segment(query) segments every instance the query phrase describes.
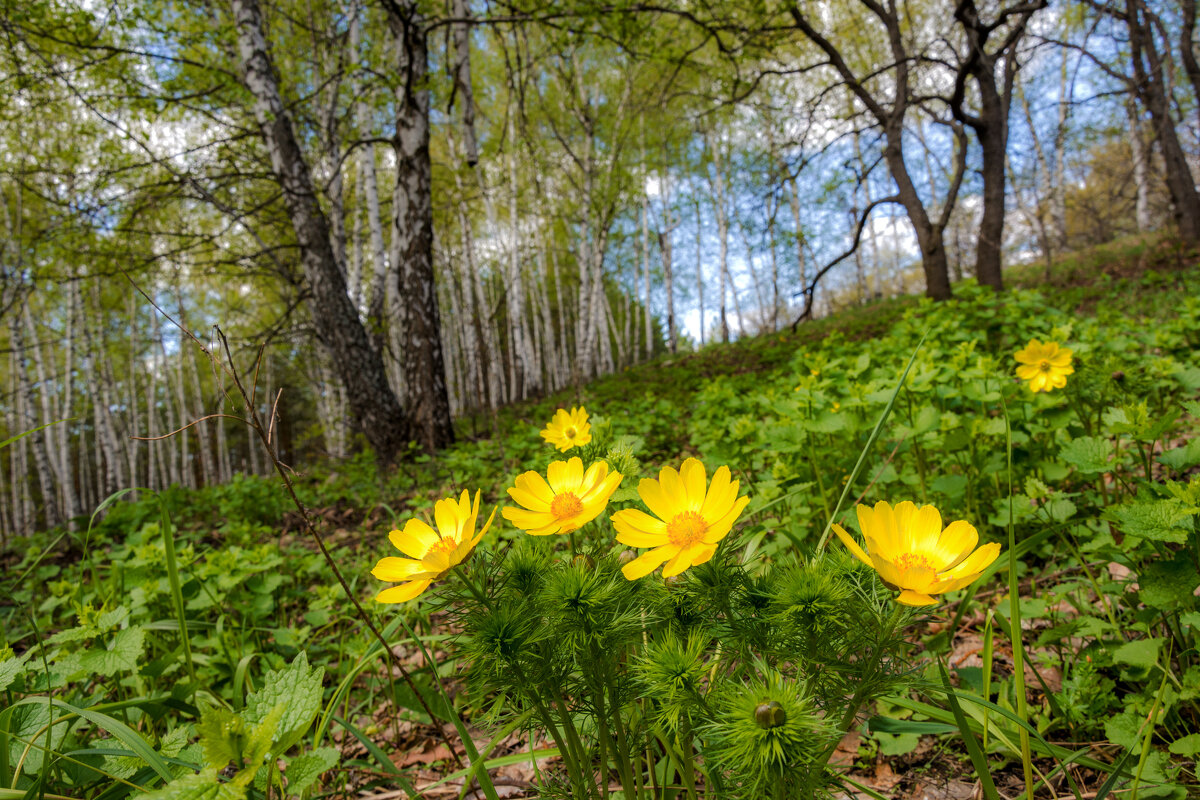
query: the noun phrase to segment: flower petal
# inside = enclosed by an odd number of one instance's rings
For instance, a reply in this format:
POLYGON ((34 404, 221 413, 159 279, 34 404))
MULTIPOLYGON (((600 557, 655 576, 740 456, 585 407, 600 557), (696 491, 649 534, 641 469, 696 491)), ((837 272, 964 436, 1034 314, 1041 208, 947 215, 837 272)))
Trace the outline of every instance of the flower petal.
POLYGON ((664 521, 669 522, 676 514, 675 505, 664 491, 662 486, 658 480, 646 478, 640 481, 638 488, 639 495, 650 511, 664 521))
POLYGON ((680 547, 668 544, 646 552, 626 564, 622 569, 624 576, 630 580, 636 580, 652 572, 679 552, 680 547))
POLYGON ((937 545, 937 566, 940 574, 952 568, 962 561, 978 545, 978 533, 974 526, 963 520, 958 520, 947 526, 942 533, 937 545))
POLYGON ((702 541, 706 544, 715 544, 726 536, 748 503, 750 498, 746 496, 738 499, 725 515, 710 525, 703 537, 702 541))
POLYGON ((432 544, 436 542, 439 538, 435 531, 424 521, 414 517, 407 521, 403 530, 394 530, 389 533, 389 541, 400 551, 413 558, 420 559, 432 544))
POLYGON ((835 524, 832 527, 834 532, 851 553, 861 561, 869 566, 875 567, 872 560, 867 553, 845 530, 841 525, 835 524))
POLYGON ((940 513, 934 505, 925 505, 916 509, 909 521, 912 544, 912 553, 926 555, 936 551, 937 543, 942 532, 942 521, 940 513))
POLYGON ((672 577, 681 573, 695 564, 695 559, 707 551, 711 558, 711 548, 701 543, 695 543, 679 550, 664 566, 663 573, 664 578, 672 577))
POLYGON ((383 590, 376 595, 376 601, 382 603, 396 603, 405 602, 415 598, 427 589, 431 583, 430 579, 412 581, 383 590))
POLYGON ((372 571, 372 576, 380 580, 391 583, 396 583, 409 580, 417 575, 421 575, 427 571, 421 561, 407 558, 391 557, 385 557, 379 561, 372 571))
POLYGON ((718 519, 726 514, 737 495, 737 486, 730 481, 731 474, 729 468, 723 465, 715 471, 700 510, 701 515, 706 519, 718 519))
POLYGON ((919 607, 922 606, 936 605, 938 601, 934 597, 909 590, 904 590, 897 596, 896 601, 904 605, 919 607))
POLYGON ((707 478, 705 467, 702 462, 695 458, 688 458, 683 462, 679 473, 685 492, 687 510, 700 511, 705 501, 707 478))

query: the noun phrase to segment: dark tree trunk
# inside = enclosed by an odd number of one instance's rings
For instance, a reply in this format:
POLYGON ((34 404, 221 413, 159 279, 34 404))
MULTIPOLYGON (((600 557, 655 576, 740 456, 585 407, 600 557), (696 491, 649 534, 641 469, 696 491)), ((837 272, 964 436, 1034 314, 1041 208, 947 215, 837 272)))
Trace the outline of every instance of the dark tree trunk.
POLYGON ((257 0, 232 0, 244 83, 254 97, 254 109, 295 234, 311 296, 308 304, 319 340, 329 352, 335 370, 347 390, 352 415, 380 459, 391 461, 403 450, 409 437, 409 430, 404 411, 388 383, 381 353, 373 348, 351 300, 331 240, 328 220, 320 207, 311 173, 300 149, 290 117, 284 105, 269 53, 257 0))
POLYGON ((980 80, 982 126, 975 129, 981 146, 983 190, 982 212, 976 252, 976 277, 981 285, 989 286, 998 291, 1003 290, 1002 267, 1002 254, 1006 209, 1006 160, 1008 133, 1008 105, 1002 102, 999 94, 991 83, 980 80))
POLYGON ((983 21, 973 0, 959 0, 953 15, 966 35, 968 51, 964 61, 959 65, 950 106, 956 119, 972 127, 980 143, 982 159, 983 199, 982 215, 976 253, 976 275, 979 283, 1002 291, 1002 254, 1006 209, 1006 162, 1012 92, 1018 64, 1016 51, 1031 16, 1046 5, 1046 1, 1020 3, 999 9, 991 23, 983 21), (964 107, 967 78, 973 79, 979 91, 980 109, 978 116, 968 113, 964 107), (1000 44, 990 53, 987 49, 988 39, 1005 25, 1009 25, 1000 44), (1002 67, 1002 78, 997 86, 997 66, 1002 67))
POLYGON ((1182 238, 1190 242, 1200 241, 1200 201, 1186 157, 1178 137, 1163 81, 1163 67, 1161 57, 1154 41, 1153 30, 1146 17, 1148 12, 1142 0, 1126 0, 1126 21, 1129 31, 1131 59, 1134 76, 1134 85, 1140 101, 1149 110, 1163 155, 1167 187, 1172 199, 1172 210, 1182 238))
POLYGON ((1183 17, 1180 32, 1179 45, 1180 55, 1184 68, 1192 87, 1195 100, 1200 104, 1200 65, 1197 60, 1193 45, 1196 21, 1196 0, 1181 0, 1180 4, 1183 17))
POLYGON ((847 89, 861 102, 883 131, 885 139, 884 159, 897 186, 897 196, 913 226, 921 252, 927 296, 938 301, 952 298, 944 240, 944 231, 955 202, 965 168, 965 146, 960 127, 956 127, 956 167, 938 219, 932 219, 911 178, 905 158, 903 136, 905 119, 911 98, 909 76, 911 57, 907 51, 899 13, 894 3, 881 4, 872 0, 861 0, 862 4, 876 17, 886 31, 894 62, 891 99, 872 94, 849 66, 842 52, 814 26, 799 5, 791 7, 789 11, 798 29, 828 57, 830 65, 839 73, 847 89))
POLYGON ((430 145, 430 91, 428 86, 427 33, 416 2, 384 2, 392 35, 397 76, 395 132, 392 140, 397 159, 397 178, 393 195, 392 280, 396 282, 404 344, 403 369, 413 436, 429 452, 454 442, 440 333, 440 322, 434 275, 430 145))
POLYGON ((897 185, 897 194, 914 228, 922 257, 922 263, 926 284, 926 295, 935 300, 945 300, 952 297, 943 232, 945 226, 936 224, 930 218, 908 173, 901 142, 903 119, 894 116, 885 127, 885 160, 897 185))

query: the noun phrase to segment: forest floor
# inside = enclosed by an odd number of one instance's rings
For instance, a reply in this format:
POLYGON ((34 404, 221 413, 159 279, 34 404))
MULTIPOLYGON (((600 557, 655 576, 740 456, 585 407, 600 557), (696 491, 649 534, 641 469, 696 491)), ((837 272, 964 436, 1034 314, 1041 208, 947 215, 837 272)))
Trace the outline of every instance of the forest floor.
MULTIPOLYGON (((1171 758, 1200 726, 1200 668, 1179 651, 1200 632, 1199 602, 1189 586, 1158 590, 1165 627, 1146 614, 1152 596, 1139 593, 1167 562, 1191 580, 1178 532, 1193 510, 1159 528, 1134 514, 1152 490, 1159 509, 1186 486, 1200 486, 1200 448, 1195 447, 1200 386, 1200 275, 1195 258, 1169 242, 1130 240, 1007 273, 1012 289, 999 298, 972 286, 958 286, 959 300, 938 306, 913 296, 872 303, 789 329, 677 355, 664 355, 564 393, 459 421, 457 446, 381 475, 368 454, 334 465, 297 465, 296 488, 334 558, 364 602, 380 589, 370 567, 390 550, 386 533, 445 495, 481 488, 485 509, 502 502, 513 475, 548 457, 537 433, 558 406, 586 405, 596 427, 633 448, 646 466, 676 463, 686 455, 731 465, 753 498, 744 534, 766 559, 785 557, 793 541, 814 542, 828 516, 826 477, 848 473, 878 414, 880 388, 892 384, 923 331, 931 331, 909 400, 879 444, 886 461, 870 482, 881 497, 919 493, 1002 538, 1009 492, 993 475, 1002 470, 1004 431, 987 418, 965 438, 952 382, 990 364, 1021 403, 1013 408, 1023 536, 1029 536, 1019 583, 1029 721, 1053 743, 1079 754, 1070 765, 1034 754, 1045 797, 1093 798, 1107 773, 1079 763, 1110 764, 1136 745, 1124 722, 1144 717, 1158 685, 1147 678, 1156 661, 1128 647, 1182 637, 1163 663, 1181 686, 1146 758, 1147 797, 1182 797, 1197 787, 1194 768, 1171 758), (1020 394, 1011 377, 1011 346, 1053 331, 1086 355, 1077 380, 1102 398, 1082 418, 1089 435, 1103 414, 1104 436, 1087 437, 1064 401, 1020 394), (1106 437, 1116 443, 1111 465, 1090 468, 1064 446, 1073 441, 1106 437), (1035 535, 1041 511, 1075 531, 1057 543, 1035 535), (1168 421, 1147 441, 1133 418, 1140 407, 1168 421), (820 486, 797 497, 793 487, 820 486)), ((119 607, 146 632, 135 661, 115 662, 91 678, 60 669, 58 685, 7 675, 10 699, 50 690, 74 702, 175 690, 184 663, 170 632, 173 613, 162 567, 164 511, 174 523, 199 682, 237 709, 252 675, 303 654, 326 669, 325 694, 341 682, 345 691, 329 699, 324 743, 337 749, 337 765, 322 776, 319 796, 375 798, 484 796, 455 773, 468 753, 447 720, 435 727, 392 668, 369 659, 371 640, 354 619, 304 523, 273 478, 242 478, 230 484, 116 505, 85 537, 49 532, 0 552, 0 568, 5 576, 31 576, 0 601, 0 614, 16 653, 54 632, 48 659, 79 667, 93 610, 119 607)), ((832 763, 867 790, 857 796, 933 800, 981 796, 962 740, 939 729, 936 715, 882 702, 839 742, 832 763)), ((500 798, 536 797, 539 774, 556 762, 527 755, 554 746, 517 728, 497 738, 499 711, 467 692, 454 654, 459 625, 447 607, 423 601, 400 607, 366 603, 381 629, 403 615, 430 648, 433 665, 409 639, 392 650, 436 709, 439 675, 479 750, 486 751, 500 798)), ((991 626, 1007 613, 1007 587, 998 579, 928 616, 912 631, 915 670, 942 658, 963 688, 993 676, 984 696, 1005 704, 1015 689, 1013 648, 991 626)), ((990 751, 997 789, 1008 798, 1023 791, 1022 761, 995 738, 990 751)), ((192 728, 159 708, 138 732, 165 753, 167 740, 193 741, 192 728)), ((61 793, 80 797, 104 781, 64 770, 61 793)), ((67 735, 89 755, 95 730, 78 729, 67 735)), ((197 743, 170 754, 199 759, 197 743)), ((520 536, 502 528, 494 548, 520 536)))

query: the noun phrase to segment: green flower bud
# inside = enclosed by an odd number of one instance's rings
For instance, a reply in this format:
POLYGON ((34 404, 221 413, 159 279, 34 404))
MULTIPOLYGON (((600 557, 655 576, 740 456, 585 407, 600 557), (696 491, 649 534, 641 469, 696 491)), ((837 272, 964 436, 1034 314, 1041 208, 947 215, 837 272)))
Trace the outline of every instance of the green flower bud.
POLYGON ((755 711, 755 717, 758 724, 761 728, 767 729, 779 727, 785 724, 787 720, 787 715, 785 709, 778 701, 772 700, 758 705, 755 711))

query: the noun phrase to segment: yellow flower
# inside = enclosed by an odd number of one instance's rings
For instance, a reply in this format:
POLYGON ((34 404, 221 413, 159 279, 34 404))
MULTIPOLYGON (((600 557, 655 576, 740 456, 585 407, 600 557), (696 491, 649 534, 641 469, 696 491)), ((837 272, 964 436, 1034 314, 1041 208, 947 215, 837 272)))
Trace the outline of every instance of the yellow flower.
POLYGON ((655 517, 637 509, 625 509, 614 514, 612 520, 618 532, 617 541, 632 547, 652 548, 624 566, 622 572, 630 581, 645 576, 664 563, 663 577, 671 577, 710 559, 721 539, 726 536, 749 501, 748 497, 738 498, 739 481, 731 481, 728 466, 722 466, 714 473, 711 484, 707 484, 705 467, 698 459, 690 458, 684 461, 679 471, 669 467, 662 468, 658 480, 644 478, 637 489, 641 498, 655 517))
POLYGON ((540 434, 547 442, 554 445, 558 451, 564 452, 578 446, 586 445, 591 442, 590 427, 588 420, 588 415, 584 407, 572 408, 570 412, 561 408, 557 410, 554 416, 540 434))
POLYGON ((932 505, 917 506, 907 500, 893 507, 886 502, 878 502, 873 509, 865 505, 857 505, 857 515, 867 546, 865 551, 840 525, 833 525, 834 532, 856 557, 877 571, 886 585, 901 592, 896 601, 909 606, 933 605, 937 602, 932 596, 956 590, 972 583, 999 556, 1000 544, 990 543, 976 549, 978 534, 975 528, 965 521, 955 521, 943 530, 940 512, 932 505))
POLYGON ((555 461, 549 465, 546 478, 536 471, 528 471, 517 477, 514 486, 506 491, 522 508, 506 507, 501 511, 504 518, 531 535, 547 535, 574 531, 597 517, 605 508, 610 497, 622 480, 622 474, 615 472, 609 473, 608 463, 601 461, 595 462, 585 474, 581 458, 573 457, 567 461, 555 461))
POLYGON ((1016 370, 1017 375, 1021 380, 1028 381, 1030 389, 1035 393, 1041 391, 1048 392, 1056 388, 1063 388, 1066 384, 1066 376, 1075 372, 1072 363, 1072 351, 1061 347, 1055 342, 1041 343, 1036 337, 1024 348, 1016 352, 1014 356, 1019 365, 1016 370))
POLYGON ((482 538, 490 526, 495 514, 495 508, 479 533, 475 534, 480 494, 477 490, 473 506, 468 493, 464 490, 459 500, 448 498, 440 500, 435 504, 434 516, 437 532, 418 517, 409 519, 403 530, 392 530, 388 536, 392 544, 410 558, 386 557, 380 560, 371 574, 377 579, 401 584, 382 590, 375 599, 383 603, 398 603, 414 599, 428 588, 432 581, 440 579, 455 566, 463 562, 482 538))

